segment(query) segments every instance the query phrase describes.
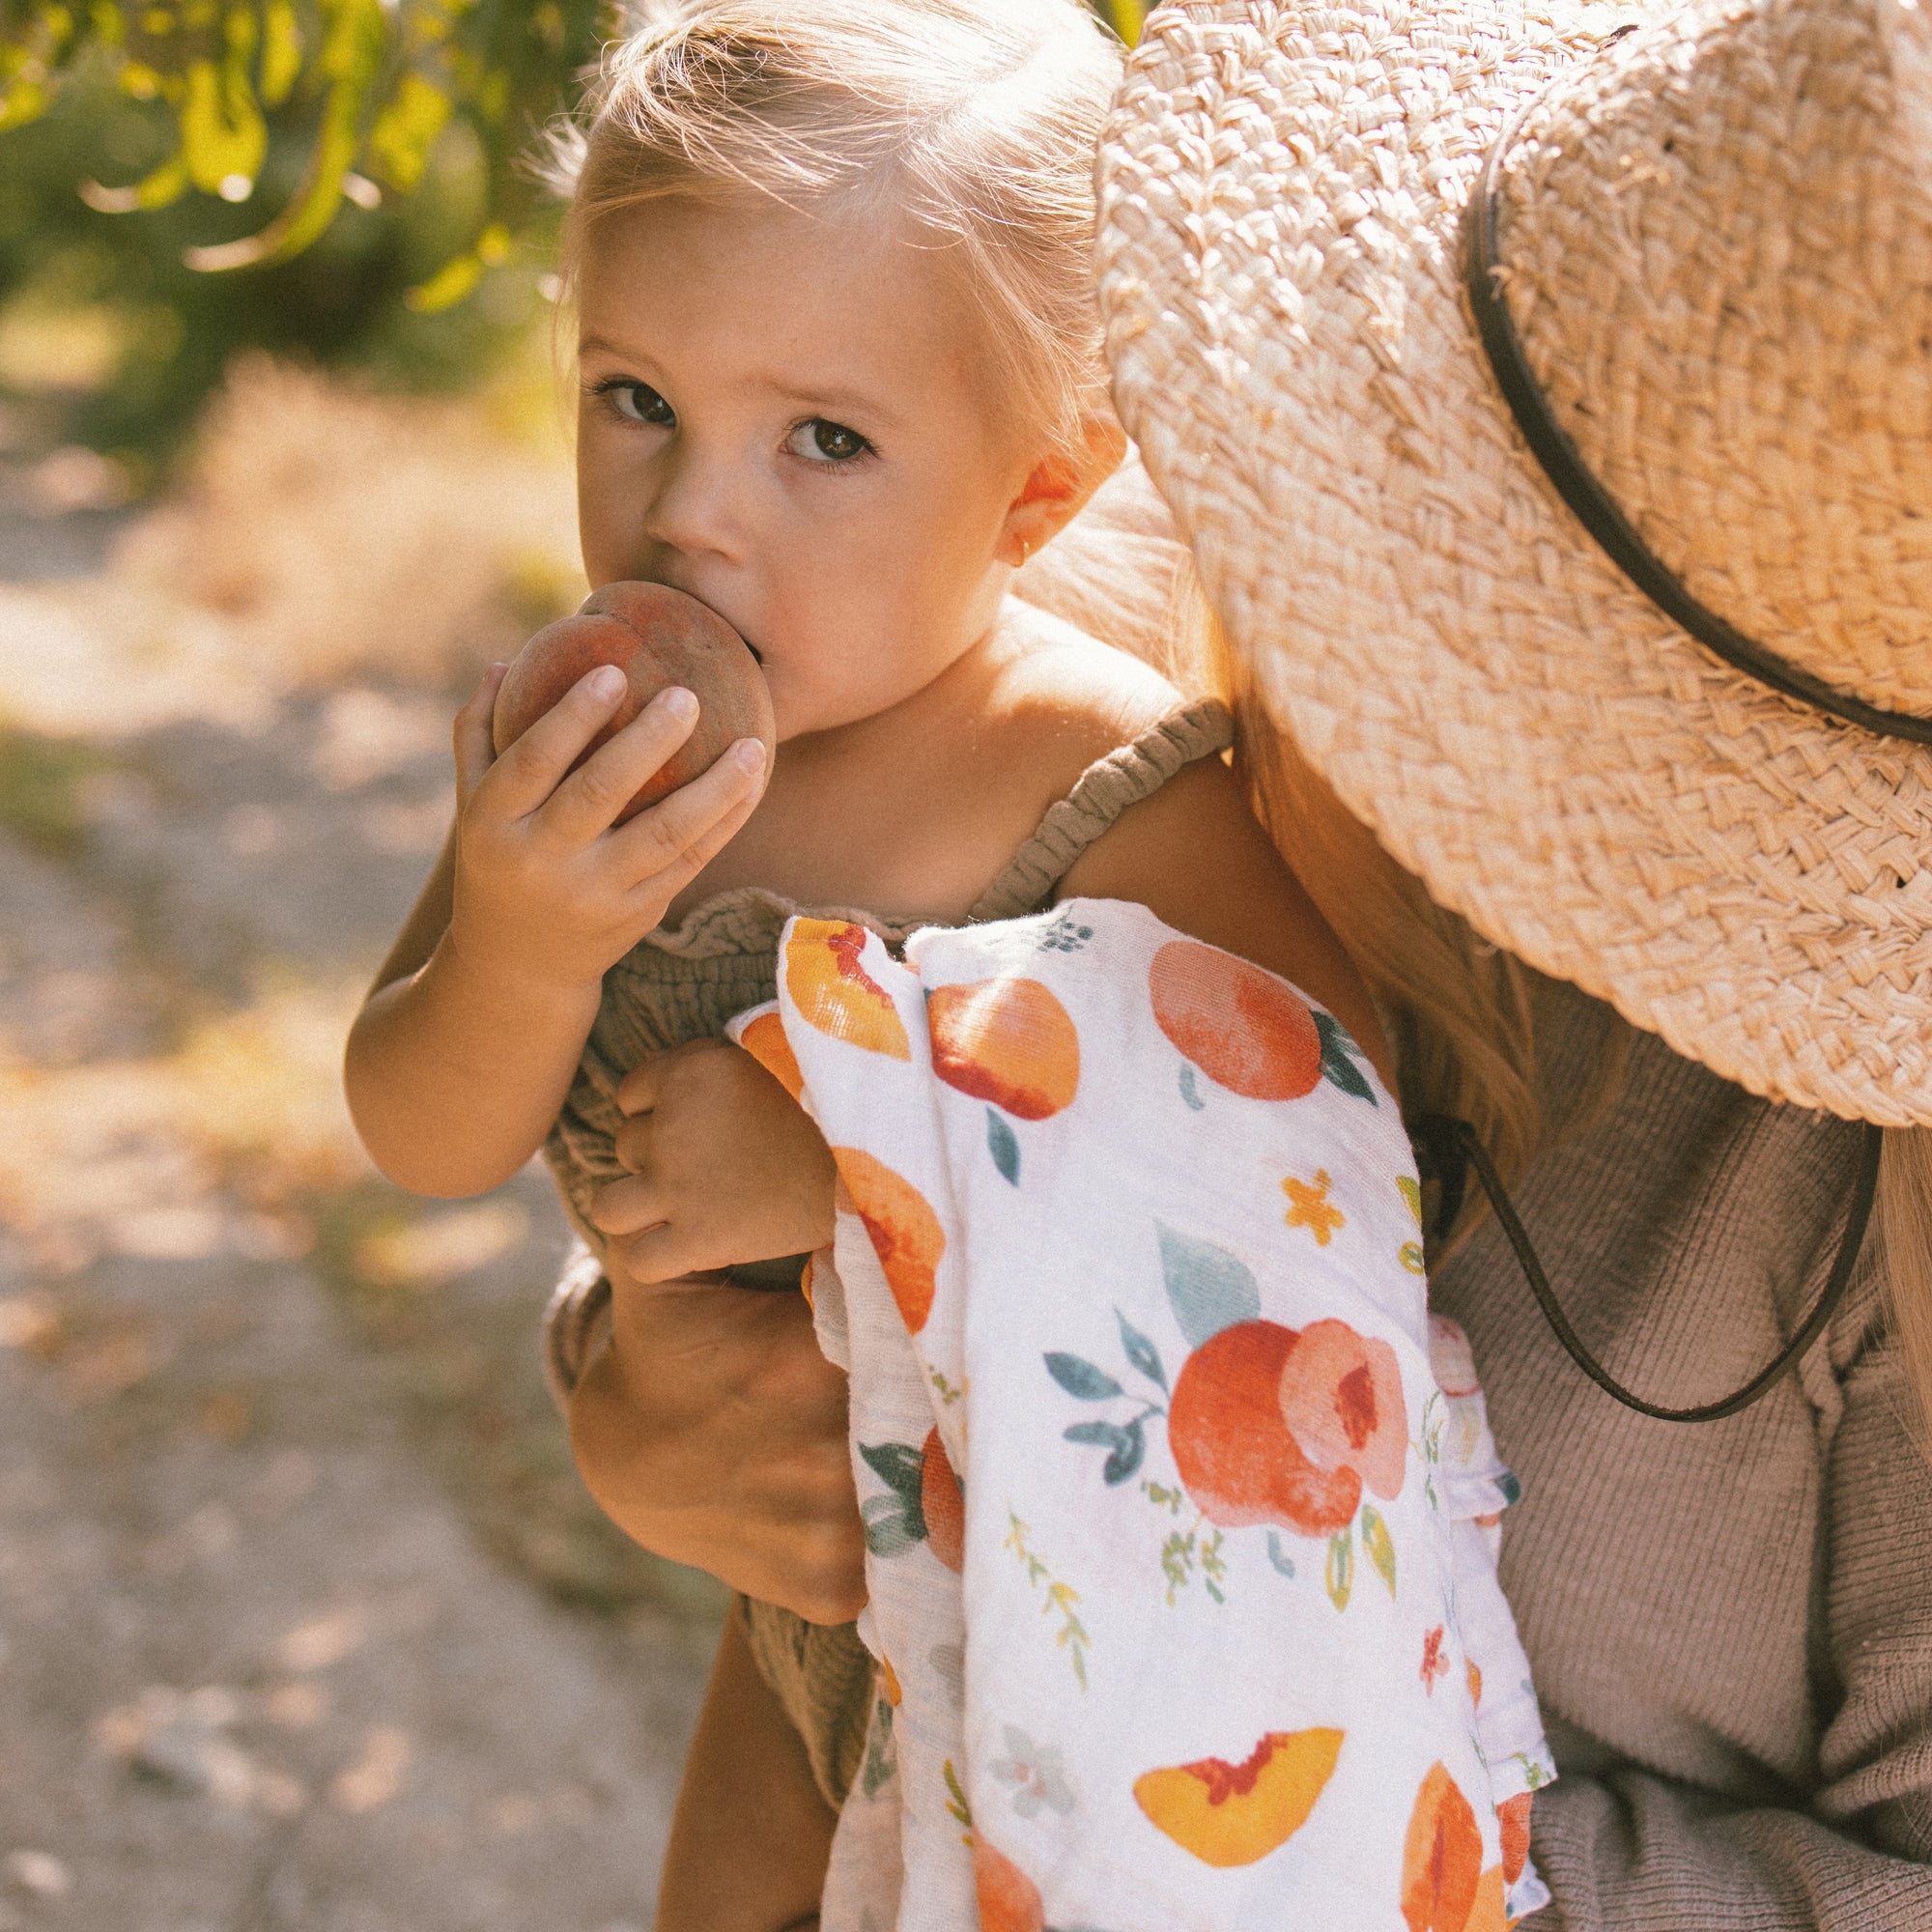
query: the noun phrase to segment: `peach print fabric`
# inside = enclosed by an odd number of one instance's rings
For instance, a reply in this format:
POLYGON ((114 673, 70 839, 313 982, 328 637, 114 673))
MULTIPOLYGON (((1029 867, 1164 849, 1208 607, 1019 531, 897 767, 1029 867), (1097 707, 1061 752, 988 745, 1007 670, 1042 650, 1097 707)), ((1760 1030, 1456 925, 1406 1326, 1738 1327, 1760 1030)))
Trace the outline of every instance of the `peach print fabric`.
POLYGON ((867 1531, 870 1606, 860 1624, 880 1682, 864 1765, 841 1813, 824 1906, 825 1932, 1234 1932, 1303 1921, 1375 1932, 1495 1932, 1548 1897, 1525 1861, 1530 1793, 1553 1775, 1520 1642, 1495 1578, 1496 1519, 1517 1491, 1495 1455, 1462 1332, 1427 1315, 1414 1166, 1396 1105, 1337 1021, 1273 976, 1173 932, 1139 906, 1082 899, 1027 919, 913 935, 901 963, 862 925, 798 917, 784 929, 777 1004, 740 1017, 732 1032, 801 1096, 833 1146, 841 1182, 837 1239, 810 1275, 822 1346, 851 1373, 852 1451, 867 1531))

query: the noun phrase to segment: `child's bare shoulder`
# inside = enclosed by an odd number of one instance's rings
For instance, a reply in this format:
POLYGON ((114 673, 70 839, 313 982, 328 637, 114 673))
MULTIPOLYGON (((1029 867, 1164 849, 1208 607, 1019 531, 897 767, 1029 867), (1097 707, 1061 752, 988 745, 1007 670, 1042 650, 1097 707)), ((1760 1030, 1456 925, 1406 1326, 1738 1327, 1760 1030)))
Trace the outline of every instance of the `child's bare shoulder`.
POLYGON ((1183 695, 1166 678, 1139 659, 1095 639, 1064 620, 1010 599, 1002 624, 1009 640, 981 720, 985 742, 1014 778, 1024 775, 1057 795, 1066 789, 1093 763, 1138 737, 1183 704, 1183 695))

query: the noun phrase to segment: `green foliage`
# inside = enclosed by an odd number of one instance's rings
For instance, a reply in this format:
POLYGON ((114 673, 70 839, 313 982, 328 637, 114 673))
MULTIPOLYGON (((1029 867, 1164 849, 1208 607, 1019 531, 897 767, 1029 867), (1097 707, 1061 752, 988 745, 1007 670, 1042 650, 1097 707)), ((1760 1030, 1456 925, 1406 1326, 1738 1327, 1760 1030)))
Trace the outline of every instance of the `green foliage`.
MULTIPOLYGON (((252 347, 359 368, 406 388, 447 387, 469 380, 530 326, 556 217, 527 163, 541 128, 575 99, 579 76, 617 23, 611 0, 0 0, 0 398, 58 391, 59 436, 135 457, 163 457, 180 439, 235 350, 252 347), (72 374, 83 344, 98 351, 84 379, 72 374)), ((1091 0, 1112 28, 1131 42, 1148 11, 1144 0, 1091 0)))
POLYGON ((595 56, 608 23, 603 0, 0 0, 0 131, 39 120, 65 82, 91 73, 134 101, 156 104, 156 125, 173 135, 152 165, 124 183, 83 182, 82 195, 101 213, 156 212, 192 191, 237 206, 253 202, 270 157, 275 124, 300 130, 303 163, 273 213, 243 231, 185 247, 187 266, 206 272, 271 265, 297 256, 329 229, 346 200, 368 202, 384 188, 407 195, 424 181, 437 144, 462 128, 482 155, 486 195, 465 245, 415 287, 415 305, 426 310, 462 298, 532 214, 538 189, 519 162, 537 129, 571 99, 574 73, 595 56))

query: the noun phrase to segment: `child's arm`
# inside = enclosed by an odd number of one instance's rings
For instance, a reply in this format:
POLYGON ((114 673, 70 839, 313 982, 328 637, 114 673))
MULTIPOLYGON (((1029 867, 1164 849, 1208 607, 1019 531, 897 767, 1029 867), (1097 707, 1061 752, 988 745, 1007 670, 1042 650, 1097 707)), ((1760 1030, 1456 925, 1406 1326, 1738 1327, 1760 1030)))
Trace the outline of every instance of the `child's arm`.
POLYGON ((619 827, 611 823, 624 805, 688 735, 696 714, 663 694, 574 774, 568 767, 616 706, 623 675, 593 670, 500 756, 493 759, 490 727, 499 667, 457 716, 458 811, 449 841, 350 1034, 344 1082, 357 1129, 382 1171, 412 1191, 448 1197, 478 1193, 507 1179, 532 1154, 561 1104, 598 1007, 603 973, 660 921, 671 900, 736 832, 757 800, 764 754, 754 739, 733 747, 698 779, 619 827))
POLYGON ((836 1818, 816 1790, 801 1739, 756 1668, 737 1610, 728 1617, 687 1761, 663 1869, 655 1932, 814 1932, 836 1818))
POLYGON ((1127 811, 1069 867, 1055 897, 1115 898, 1142 903, 1171 927, 1281 975, 1334 1013, 1363 1050, 1391 1093, 1397 1093, 1394 1063, 1366 987, 1350 956, 1246 805, 1235 773, 1218 759, 1201 758, 1127 811))

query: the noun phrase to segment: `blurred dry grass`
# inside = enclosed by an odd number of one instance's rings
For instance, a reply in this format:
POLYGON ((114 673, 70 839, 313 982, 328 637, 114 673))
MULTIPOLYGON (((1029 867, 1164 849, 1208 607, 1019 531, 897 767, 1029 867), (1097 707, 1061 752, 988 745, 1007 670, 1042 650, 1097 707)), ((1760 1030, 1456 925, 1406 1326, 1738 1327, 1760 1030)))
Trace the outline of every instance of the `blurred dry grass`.
MULTIPOLYGON (((43 868, 49 919, 97 913, 118 931, 105 955, 41 974, 82 1016, 64 1032, 28 1027, 29 968, 10 982, 0 941, 0 1218, 36 1284, 0 1313, 62 1375, 90 1356, 83 1278, 96 1262, 304 1257, 355 1332, 402 1367, 424 1448, 486 1545, 562 1597, 607 1607, 650 1601, 707 1615, 716 1602, 702 1584, 632 1548, 583 1496, 535 1374, 534 1321, 562 1239, 544 1183, 528 1177, 489 1200, 453 1208, 411 1200, 376 1176, 355 1136, 339 1089, 340 1047, 367 977, 447 824, 447 718, 475 670, 581 597, 570 480, 544 357, 536 348, 514 376, 464 404, 388 398, 255 356, 238 364, 205 422, 181 487, 123 530, 98 576, 0 583, 0 831, 43 868), (302 866, 321 840, 359 924, 347 935, 302 866)), ((94 1378, 113 1397, 140 1384, 147 1361, 125 1349, 94 1378)))
POLYGON ((539 349, 492 393, 461 402, 389 398, 257 355, 241 359, 212 406, 181 486, 127 528, 99 577, 0 585, 0 721, 71 738, 126 735, 185 715, 249 724, 279 697, 364 677, 443 691, 582 597, 565 458, 539 349))

